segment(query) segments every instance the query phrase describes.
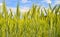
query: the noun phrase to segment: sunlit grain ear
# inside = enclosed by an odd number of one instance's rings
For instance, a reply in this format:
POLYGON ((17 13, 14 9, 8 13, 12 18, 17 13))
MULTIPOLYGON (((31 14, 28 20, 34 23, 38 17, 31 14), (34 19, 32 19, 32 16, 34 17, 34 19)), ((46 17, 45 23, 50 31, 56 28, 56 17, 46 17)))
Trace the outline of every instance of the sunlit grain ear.
POLYGON ((12 18, 13 16, 11 8, 10 11, 9 18, 13 19, 12 18))
POLYGON ((49 8, 52 10, 51 4, 49 4, 49 8))
POLYGON ((2 8, 5 19, 6 18, 7 20, 8 14, 6 6, 5 0, 3 2, 2 8))
POLYGON ((18 1, 16 9, 16 17, 19 18, 20 18, 20 12, 19 1, 18 1))
POLYGON ((29 10, 26 14, 26 16, 29 20, 30 18, 29 19, 30 13, 30 8, 29 10))
POLYGON ((41 15, 43 18, 44 14, 42 8, 41 11, 41 15))
POLYGON ((39 17, 41 12, 40 11, 40 6, 38 6, 37 10, 37 14, 39 17))
POLYGON ((0 20, 3 16, 2 13, 0 13, 0 20))
POLYGON ((59 16, 60 14, 60 4, 59 6, 59 16))
POLYGON ((58 12, 60 8, 58 5, 56 9, 55 8, 55 13, 59 13, 58 12))
POLYGON ((46 13, 47 16, 47 10, 48 9, 44 8, 44 12, 46 13))
POLYGON ((36 13, 37 6, 33 4, 32 9, 32 17, 35 17, 36 13))
POLYGON ((52 10, 53 13, 55 9, 56 9, 57 5, 55 5, 52 10))

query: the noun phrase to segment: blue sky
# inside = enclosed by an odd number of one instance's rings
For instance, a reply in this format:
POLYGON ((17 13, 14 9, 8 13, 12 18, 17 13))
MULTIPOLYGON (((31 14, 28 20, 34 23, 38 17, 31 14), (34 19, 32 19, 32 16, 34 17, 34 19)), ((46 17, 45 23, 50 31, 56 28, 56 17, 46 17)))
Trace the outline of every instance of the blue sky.
MULTIPOLYGON (((22 11, 24 11, 28 10, 31 6, 32 8, 32 5, 33 3, 44 7, 48 7, 49 2, 50 3, 52 7, 57 4, 60 4, 60 0, 19 0, 20 5, 20 9, 21 7, 22 11)), ((18 0, 5 0, 6 2, 7 7, 15 8, 13 10, 15 9, 17 4, 18 0)), ((2 4, 2 0, 0 0, 0 6, 2 4)))
MULTIPOLYGON (((20 3, 20 7, 31 7, 33 3, 36 4, 46 7, 48 7, 48 3, 51 3, 51 5, 54 5, 59 2, 55 2, 60 0, 19 0, 20 3)), ((8 7, 16 7, 17 2, 18 0, 6 0, 6 3, 8 7)), ((0 4, 2 1, 3 0, 0 0, 0 4)))

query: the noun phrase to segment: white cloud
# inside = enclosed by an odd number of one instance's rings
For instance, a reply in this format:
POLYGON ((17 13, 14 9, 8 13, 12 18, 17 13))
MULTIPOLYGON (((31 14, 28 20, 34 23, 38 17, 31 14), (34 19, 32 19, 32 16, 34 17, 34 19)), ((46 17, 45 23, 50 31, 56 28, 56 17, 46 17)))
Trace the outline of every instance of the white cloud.
POLYGON ((58 0, 56 0, 55 3, 56 4, 60 4, 60 1, 58 0))
POLYGON ((29 7, 23 7, 19 10, 23 13, 24 12, 27 12, 29 9, 29 7))
POLYGON ((22 3, 32 2, 27 0, 22 0, 22 3))
MULTIPOLYGON (((29 8, 30 7, 22 7, 21 9, 20 7, 20 11, 23 15, 23 13, 28 12, 29 8)), ((14 15, 16 12, 16 8, 11 7, 7 7, 8 12, 10 13, 10 10, 8 9, 11 9, 14 15)))
POLYGON ((46 3, 51 3, 51 0, 45 0, 46 3))
POLYGON ((2 3, 0 3, 0 12, 2 12, 2 3))
POLYGON ((28 1, 26 0, 22 0, 22 2, 26 3, 28 1))
POLYGON ((2 6, 2 3, 0 3, 0 6, 2 6))

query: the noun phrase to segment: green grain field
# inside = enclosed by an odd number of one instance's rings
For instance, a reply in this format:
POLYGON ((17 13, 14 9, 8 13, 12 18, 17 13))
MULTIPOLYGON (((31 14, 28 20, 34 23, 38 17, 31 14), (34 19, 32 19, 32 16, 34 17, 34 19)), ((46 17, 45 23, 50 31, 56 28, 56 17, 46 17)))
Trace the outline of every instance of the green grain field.
POLYGON ((21 12, 20 12, 19 3, 18 3, 15 11, 16 11, 16 14, 14 14, 14 17, 13 14, 12 14, 13 12, 12 12, 12 9, 10 9, 10 14, 9 11, 7 11, 6 4, 4 0, 2 3, 4 4, 2 5, 2 12, 0 12, 0 37, 60 37, 60 5, 56 5, 52 8, 51 5, 49 4, 49 8, 46 9, 46 8, 43 8, 44 9, 44 11, 41 9, 41 6, 38 6, 33 4, 31 9, 30 8, 28 12, 26 12, 26 13, 22 14, 22 18, 21 18, 21 12), (45 13, 44 13, 45 12, 45 13), (8 13, 9 13, 9 14, 8 13), (46 15, 45 15, 46 14, 46 15))

